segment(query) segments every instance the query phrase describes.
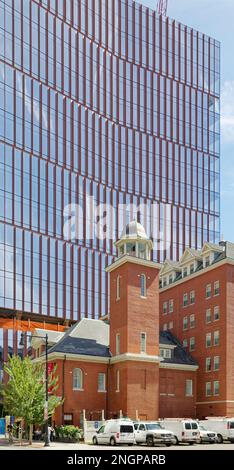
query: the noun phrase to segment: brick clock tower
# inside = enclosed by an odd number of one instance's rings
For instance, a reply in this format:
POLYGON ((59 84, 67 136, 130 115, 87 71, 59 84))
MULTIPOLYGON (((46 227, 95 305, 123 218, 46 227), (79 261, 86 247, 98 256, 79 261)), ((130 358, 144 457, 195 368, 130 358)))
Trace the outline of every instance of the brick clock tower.
POLYGON ((159 415, 159 307, 158 277, 160 265, 150 261, 152 246, 152 241, 148 238, 142 225, 134 221, 128 224, 121 237, 116 243, 118 250, 118 259, 106 269, 110 274, 110 350, 112 355, 108 379, 108 411, 109 417, 118 417, 121 410, 122 415, 133 419, 137 418, 151 420, 157 419, 159 415))

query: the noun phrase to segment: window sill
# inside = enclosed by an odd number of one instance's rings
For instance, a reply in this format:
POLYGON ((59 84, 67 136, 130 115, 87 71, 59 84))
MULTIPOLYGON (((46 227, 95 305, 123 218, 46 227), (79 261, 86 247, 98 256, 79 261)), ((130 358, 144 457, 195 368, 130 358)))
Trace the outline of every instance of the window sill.
POLYGON ((121 391, 119 390, 114 391, 117 393, 118 393, 121 391))
POLYGON ((195 396, 193 395, 185 395, 186 398, 193 398, 195 396))
POLYGON ((140 296, 141 299, 147 299, 147 296, 140 296))
POLYGON ((106 390, 98 390, 98 393, 106 393, 108 391, 106 390))
POLYGON ((85 390, 83 389, 73 388, 73 391, 77 391, 82 392, 85 390))

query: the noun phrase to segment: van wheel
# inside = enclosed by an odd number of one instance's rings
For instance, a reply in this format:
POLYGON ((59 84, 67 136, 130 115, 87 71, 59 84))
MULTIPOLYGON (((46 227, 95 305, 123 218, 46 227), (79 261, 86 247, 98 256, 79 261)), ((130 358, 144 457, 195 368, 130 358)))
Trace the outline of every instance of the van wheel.
POLYGON ((154 446, 154 441, 152 436, 148 436, 146 440, 147 446, 152 447, 154 446))
POLYGON ((178 436, 174 436, 175 440, 175 445, 179 445, 179 441, 177 437, 178 436))
POLYGON ((167 442, 166 447, 170 447, 171 445, 172 444, 168 443, 167 442))
POLYGON ((192 442, 189 442, 189 445, 194 445, 196 443, 192 442))
POLYGON ((110 444, 111 446, 115 446, 116 444, 115 438, 113 436, 110 440, 110 444))
POLYGON ((129 443, 128 446, 133 446, 133 443, 129 443))
POLYGON ((223 443, 223 439, 222 435, 218 434, 217 437, 217 441, 220 445, 221 444, 223 443))
POLYGON ((98 445, 98 442, 96 437, 93 437, 93 443, 94 445, 98 445))

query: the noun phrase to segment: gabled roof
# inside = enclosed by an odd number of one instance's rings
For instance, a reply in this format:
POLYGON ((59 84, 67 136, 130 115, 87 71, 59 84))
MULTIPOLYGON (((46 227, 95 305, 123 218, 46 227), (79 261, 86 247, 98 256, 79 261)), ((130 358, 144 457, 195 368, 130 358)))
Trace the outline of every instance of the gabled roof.
POLYGON ((202 258, 201 253, 201 251, 196 250, 192 248, 187 248, 184 252, 180 259, 180 264, 183 264, 188 261, 192 259, 200 259, 202 258))
POLYGON ((181 271, 181 267, 180 267, 179 263, 175 262, 176 261, 168 260, 166 259, 164 262, 160 271, 160 276, 164 275, 174 271, 179 272, 181 271))
POLYGON ((161 331, 159 341, 160 345, 165 345, 165 349, 167 345, 168 346, 176 346, 173 350, 173 354, 171 359, 165 358, 164 358, 163 362, 174 364, 180 364, 196 366, 198 364, 195 359, 191 356, 189 352, 183 347, 181 343, 171 332, 167 330, 168 331, 161 331))
POLYGON ((202 248, 201 252, 202 254, 209 251, 218 252, 222 252, 224 251, 224 247, 219 245, 208 242, 205 242, 202 248))

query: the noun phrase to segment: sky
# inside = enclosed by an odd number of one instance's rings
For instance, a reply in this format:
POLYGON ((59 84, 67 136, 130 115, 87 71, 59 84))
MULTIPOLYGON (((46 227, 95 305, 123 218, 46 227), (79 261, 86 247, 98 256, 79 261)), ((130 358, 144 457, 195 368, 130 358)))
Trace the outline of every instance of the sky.
MULTIPOLYGON (((221 42, 221 238, 234 242, 234 50, 234 0, 168 0, 168 16, 169 16, 210 36, 215 38, 221 42)), ((155 9, 158 0, 138 0, 138 2, 143 4, 148 7, 155 9)))

